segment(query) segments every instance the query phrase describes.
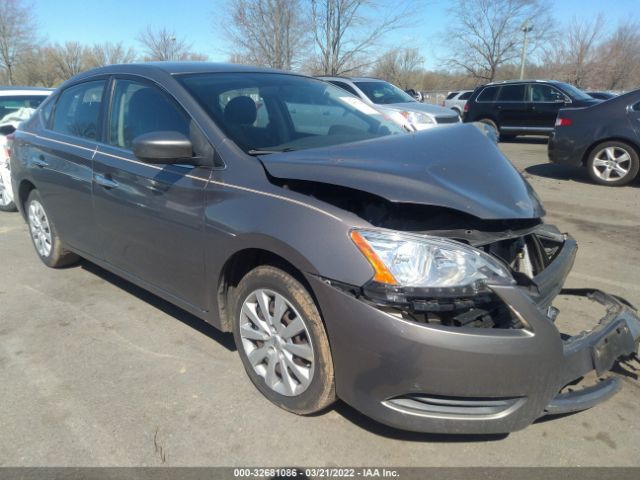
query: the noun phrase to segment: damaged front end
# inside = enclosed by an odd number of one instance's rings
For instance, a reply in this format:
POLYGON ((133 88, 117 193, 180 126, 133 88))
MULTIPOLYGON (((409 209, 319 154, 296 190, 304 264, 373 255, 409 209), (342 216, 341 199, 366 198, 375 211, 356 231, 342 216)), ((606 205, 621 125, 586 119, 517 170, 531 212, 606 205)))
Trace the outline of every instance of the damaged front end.
MULTIPOLYGON (((617 377, 602 378, 618 362, 635 357, 640 339, 640 320, 632 307, 620 299, 594 290, 562 291, 576 255, 578 245, 572 237, 541 221, 544 211, 532 189, 495 147, 475 140, 477 134, 469 130, 468 142, 429 142, 418 136, 402 147, 410 153, 393 161, 393 139, 345 148, 335 155, 330 150, 312 151, 291 157, 271 156, 263 162, 271 183, 337 207, 362 219, 347 234, 374 271, 372 278, 363 285, 346 284, 335 278, 308 277, 322 309, 329 333, 336 374, 336 390, 341 398, 373 418, 396 427, 418 431, 453 433, 502 433, 521 429, 542 416, 586 409, 612 396, 620 385, 617 377), (604 305, 608 313, 591 328, 573 337, 561 332, 555 323, 560 311, 552 305, 559 294, 579 295, 604 305), (477 147, 477 156, 461 151, 477 147), (425 161, 423 151, 430 151, 430 160, 425 161)), ((436 136, 454 135, 444 130, 436 136)))

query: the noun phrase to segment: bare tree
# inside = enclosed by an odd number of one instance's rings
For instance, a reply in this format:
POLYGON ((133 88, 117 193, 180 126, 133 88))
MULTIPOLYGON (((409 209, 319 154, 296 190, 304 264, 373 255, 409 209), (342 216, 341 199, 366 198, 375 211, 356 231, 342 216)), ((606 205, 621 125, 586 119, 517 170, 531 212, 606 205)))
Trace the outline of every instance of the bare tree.
POLYGON ((131 47, 125 48, 121 42, 116 43, 107 42, 93 45, 88 53, 87 66, 91 68, 104 66, 114 64, 132 63, 136 58, 136 53, 131 47))
POLYGON ((14 71, 22 56, 30 52, 34 43, 35 20, 32 15, 32 9, 18 0, 0 0, 0 67, 5 71, 8 83, 13 86, 14 80, 14 71))
POLYGON ((391 50, 385 53, 379 58, 373 71, 374 75, 397 85, 404 89, 415 88, 421 81, 421 77, 424 73, 422 66, 424 63, 424 59, 417 48, 408 48, 406 49, 397 49, 391 50))
POLYGON ((533 30, 528 33, 529 53, 533 53, 544 43, 549 41, 552 23, 548 13, 548 5, 542 0, 458 0, 450 10, 451 26, 447 32, 445 39, 447 46, 451 51, 451 57, 445 62, 449 67, 467 72, 472 77, 487 81, 494 81, 499 68, 503 65, 516 62, 521 56, 523 37, 522 28, 526 21, 533 22, 533 30))
POLYGON ((630 20, 619 24, 615 31, 597 49, 597 60, 595 76, 599 83, 596 87, 610 90, 619 90, 627 88, 637 88, 640 75, 640 25, 636 22, 630 20))
POLYGON ((372 65, 375 61, 370 53, 385 35, 400 28, 407 26, 407 19, 411 17, 409 11, 414 2, 398 0, 394 4, 372 0, 311 0, 311 14, 314 42, 318 52, 317 67, 320 73, 328 75, 337 75, 352 72, 372 65))
POLYGON ((299 60, 304 54, 309 42, 308 27, 303 19, 302 5, 300 0, 232 0, 229 4, 229 17, 223 26, 233 43, 234 49, 231 54, 237 63, 247 63, 281 69, 289 70, 299 64, 299 60))
POLYGON ((55 67, 58 77, 63 81, 87 69, 88 48, 77 42, 67 42, 64 44, 55 44, 50 51, 52 61, 55 67))
POLYGON ((565 31, 565 41, 558 44, 549 56, 550 62, 554 76, 582 88, 589 84, 597 67, 597 51, 602 35, 602 27, 604 23, 603 15, 598 15, 595 19, 578 21, 575 17, 565 31))
POLYGON ((164 27, 156 30, 149 26, 141 32, 137 38, 144 48, 143 56, 146 61, 190 60, 199 60, 206 59, 205 55, 195 53, 191 51, 191 46, 185 39, 177 37, 175 31, 168 30, 164 27))
POLYGON ((53 87, 62 81, 55 63, 54 49, 51 46, 35 47, 30 51, 22 56, 22 61, 18 66, 15 72, 15 77, 20 84, 36 86, 53 87))

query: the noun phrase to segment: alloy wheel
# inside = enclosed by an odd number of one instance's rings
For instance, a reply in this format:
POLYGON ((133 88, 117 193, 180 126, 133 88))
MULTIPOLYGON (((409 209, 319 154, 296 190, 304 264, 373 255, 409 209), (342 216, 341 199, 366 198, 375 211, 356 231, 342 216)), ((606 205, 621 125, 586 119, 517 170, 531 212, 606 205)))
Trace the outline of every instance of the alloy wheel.
POLYGON ((599 151, 594 157, 592 164, 593 173, 597 177, 606 182, 613 182, 619 180, 629 174, 632 163, 631 155, 626 149, 616 146, 609 146, 599 151))
POLYGON ((314 350, 305 320, 285 297, 278 293, 267 289, 257 289, 244 300, 240 313, 239 331, 244 351, 255 372, 262 378, 270 389, 284 396, 296 396, 301 394, 310 386, 314 372, 314 350))
POLYGON ((34 200, 29 203, 28 215, 29 225, 32 238, 37 251, 40 256, 45 258, 49 256, 52 246, 52 236, 49 222, 44 209, 39 201, 34 200))

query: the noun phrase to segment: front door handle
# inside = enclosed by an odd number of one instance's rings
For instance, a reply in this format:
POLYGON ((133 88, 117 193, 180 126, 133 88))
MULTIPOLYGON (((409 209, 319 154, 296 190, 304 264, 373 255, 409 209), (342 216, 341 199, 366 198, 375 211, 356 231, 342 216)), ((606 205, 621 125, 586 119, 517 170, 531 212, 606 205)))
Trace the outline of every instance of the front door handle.
POLYGON ((95 174, 94 177, 95 182, 99 185, 106 189, 112 189, 117 188, 119 187, 119 183, 101 174, 95 174))
POLYGON ((48 161, 47 163, 43 155, 40 155, 39 157, 32 160, 33 165, 38 166, 36 167, 43 168, 48 167, 48 161))

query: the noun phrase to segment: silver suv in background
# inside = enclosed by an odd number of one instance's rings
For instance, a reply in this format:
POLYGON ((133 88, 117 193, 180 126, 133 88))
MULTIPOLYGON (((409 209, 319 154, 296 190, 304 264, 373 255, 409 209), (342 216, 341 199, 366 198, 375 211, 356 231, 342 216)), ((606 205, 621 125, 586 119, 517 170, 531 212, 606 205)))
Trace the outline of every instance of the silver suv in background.
POLYGON ((409 94, 392 84, 380 79, 365 77, 336 77, 324 76, 319 78, 339 87, 358 97, 367 104, 373 106, 396 122, 412 130, 423 130, 443 124, 460 123, 460 118, 450 110, 437 105, 428 104, 419 102, 409 94))
POLYGON ((461 117, 468 99, 472 96, 473 90, 464 90, 458 91, 450 92, 445 99, 442 106, 453 110, 461 117))

